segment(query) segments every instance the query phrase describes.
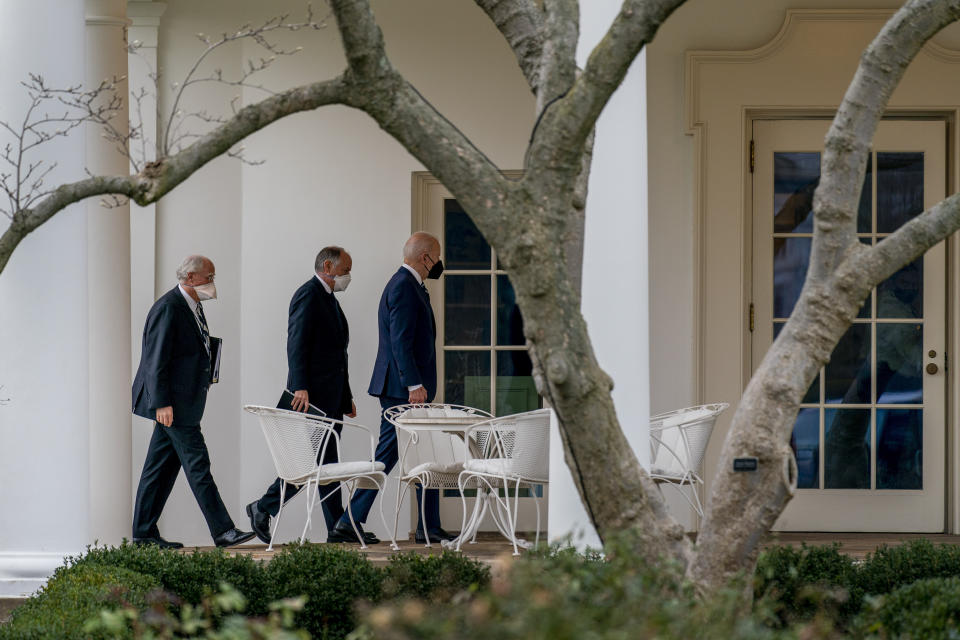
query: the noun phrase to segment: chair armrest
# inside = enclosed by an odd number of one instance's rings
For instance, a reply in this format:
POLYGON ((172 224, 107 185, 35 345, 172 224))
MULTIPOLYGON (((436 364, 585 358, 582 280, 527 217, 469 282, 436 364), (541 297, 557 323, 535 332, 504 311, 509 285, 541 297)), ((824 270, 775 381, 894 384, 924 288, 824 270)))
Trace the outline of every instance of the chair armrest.
MULTIPOLYGON (((370 442, 371 460, 375 460, 376 450, 376 440, 373 434, 373 430, 366 425, 359 423, 343 420, 338 420, 330 418, 326 418, 324 419, 332 423, 339 424, 366 432, 370 442)), ((340 452, 338 446, 338 455, 340 452)))

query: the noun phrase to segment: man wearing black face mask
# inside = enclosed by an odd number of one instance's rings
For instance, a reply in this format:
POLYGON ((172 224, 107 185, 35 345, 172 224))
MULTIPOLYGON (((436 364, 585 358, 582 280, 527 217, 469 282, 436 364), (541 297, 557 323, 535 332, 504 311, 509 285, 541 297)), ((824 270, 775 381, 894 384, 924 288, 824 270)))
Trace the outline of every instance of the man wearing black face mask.
MULTIPOLYGON (((379 344, 377 357, 368 393, 379 398, 383 410, 405 403, 423 403, 433 401, 437 386, 436 357, 435 348, 436 326, 428 295, 422 280, 439 278, 443 270, 440 243, 434 236, 424 232, 416 232, 408 239, 404 247, 404 263, 385 286, 378 309, 379 344)), ((449 540, 455 537, 441 529, 439 513, 439 491, 427 490, 424 497, 418 489, 418 497, 425 501, 426 524, 418 519, 416 542, 449 540)), ((380 435, 375 459, 385 464, 385 470, 388 474, 399 458, 395 427, 382 417, 380 435)), ((364 489, 356 492, 352 502, 352 510, 357 522, 365 521, 375 498, 377 491, 364 489)), ((327 541, 358 542, 345 514, 329 536, 327 541)))

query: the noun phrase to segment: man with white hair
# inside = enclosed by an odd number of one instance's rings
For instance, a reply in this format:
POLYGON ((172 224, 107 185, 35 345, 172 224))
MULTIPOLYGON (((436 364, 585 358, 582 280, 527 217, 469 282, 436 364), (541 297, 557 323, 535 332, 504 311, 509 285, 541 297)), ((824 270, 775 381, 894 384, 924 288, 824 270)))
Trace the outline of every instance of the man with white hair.
POLYGON ((137 492, 133 520, 133 539, 135 544, 154 544, 162 548, 181 548, 183 544, 166 540, 160 536, 157 523, 182 465, 191 489, 206 520, 211 535, 218 548, 240 544, 252 538, 255 533, 241 531, 235 527, 220 496, 210 470, 210 458, 200 427, 211 377, 211 357, 210 336, 201 301, 216 299, 215 270, 213 262, 204 256, 194 255, 186 258, 177 270, 179 284, 158 299, 148 312, 143 335, 141 359, 133 386, 133 413, 154 421, 153 433, 147 452, 137 492))

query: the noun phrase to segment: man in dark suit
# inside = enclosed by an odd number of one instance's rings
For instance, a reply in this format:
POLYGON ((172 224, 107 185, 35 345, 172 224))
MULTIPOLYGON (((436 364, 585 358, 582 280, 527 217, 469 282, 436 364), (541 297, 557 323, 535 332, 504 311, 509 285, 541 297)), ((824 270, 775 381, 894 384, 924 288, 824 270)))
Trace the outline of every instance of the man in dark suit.
POLYGON ((214 264, 204 256, 190 256, 183 261, 177 271, 179 284, 156 301, 148 313, 143 334, 141 361, 132 388, 134 414, 156 421, 147 452, 137 492, 133 520, 133 539, 136 544, 155 544, 163 548, 181 548, 183 544, 165 540, 160 536, 157 523, 181 467, 204 516, 213 540, 218 547, 232 546, 249 540, 255 534, 236 529, 224 505, 210 471, 210 459, 200 426, 211 376, 210 335, 200 300, 216 299, 214 264))
MULTIPOLYGON (((348 356, 349 330, 347 321, 333 293, 348 288, 353 259, 342 247, 330 246, 321 250, 315 260, 315 275, 295 291, 289 306, 287 352, 288 368, 287 387, 294 395, 290 406, 280 407, 305 412, 313 405, 332 418, 355 417, 356 413, 348 378, 348 356)), ((262 497, 246 506, 254 533, 267 544, 270 539, 270 518, 277 515, 281 504, 280 494, 282 482, 278 477, 262 497)), ((324 518, 328 532, 334 528, 344 511, 339 493, 339 482, 318 486, 324 518)), ((325 451, 323 464, 338 461, 335 444, 330 442, 325 451)), ((284 504, 300 490, 288 484, 283 499, 284 504)), ((371 534, 365 534, 366 543, 380 542, 371 534)), ((341 428, 338 424, 335 428, 339 434, 341 428)))
MULTIPOLYGON (((410 237, 404 247, 404 263, 387 284, 381 296, 378 311, 379 343, 378 352, 368 393, 379 398, 382 410, 406 403, 423 403, 433 401, 437 388, 436 355, 435 350, 436 326, 427 291, 423 284, 424 278, 438 279, 444 268, 440 259, 440 243, 433 235, 418 231, 410 237)), ((440 528, 439 491, 428 489, 423 497, 418 489, 418 499, 425 500, 426 524, 418 518, 416 541, 423 544, 427 537, 434 543, 455 537, 440 528)), ((376 460, 384 463, 388 474, 399 458, 395 427, 382 417, 376 460)), ((356 521, 365 521, 375 498, 376 490, 358 490, 351 504, 356 521)), ((330 534, 336 541, 357 542, 345 515, 330 534)))

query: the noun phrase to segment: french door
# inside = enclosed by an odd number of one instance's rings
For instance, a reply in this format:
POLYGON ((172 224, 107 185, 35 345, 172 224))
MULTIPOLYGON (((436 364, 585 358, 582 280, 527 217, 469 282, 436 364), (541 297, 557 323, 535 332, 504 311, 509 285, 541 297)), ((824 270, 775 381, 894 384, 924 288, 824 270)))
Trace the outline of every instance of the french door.
MULTIPOLYGON (((945 246, 941 243, 876 287, 803 398, 790 442, 798 463, 798 491, 773 528, 792 531, 837 531, 942 532, 945 507, 945 246)), ((755 170, 753 176, 753 303, 752 362, 755 369, 789 316, 799 296, 807 270, 813 234, 812 196, 819 180, 821 151, 829 120, 758 120, 753 123, 755 170)), ((857 234, 860 242, 872 246, 945 196, 946 129, 943 121, 882 121, 875 137, 857 213, 857 234)))

